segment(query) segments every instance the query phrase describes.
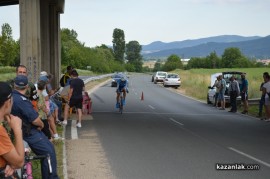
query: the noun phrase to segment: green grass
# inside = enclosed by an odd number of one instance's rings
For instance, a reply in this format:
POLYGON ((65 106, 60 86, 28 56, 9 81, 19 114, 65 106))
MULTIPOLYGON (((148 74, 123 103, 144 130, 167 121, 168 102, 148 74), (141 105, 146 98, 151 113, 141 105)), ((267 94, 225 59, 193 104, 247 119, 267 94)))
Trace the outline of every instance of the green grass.
POLYGON ((0 74, 0 81, 5 81, 5 82, 15 78, 16 77, 16 73, 14 72, 15 73, 10 73, 0 74))

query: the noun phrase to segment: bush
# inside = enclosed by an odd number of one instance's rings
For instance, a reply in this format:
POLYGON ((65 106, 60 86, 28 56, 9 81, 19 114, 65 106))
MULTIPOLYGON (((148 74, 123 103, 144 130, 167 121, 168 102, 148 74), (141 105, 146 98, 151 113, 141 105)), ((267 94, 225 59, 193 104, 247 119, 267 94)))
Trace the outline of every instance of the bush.
POLYGON ((13 73, 15 73, 16 69, 16 67, 6 66, 0 66, 0 74, 13 73))

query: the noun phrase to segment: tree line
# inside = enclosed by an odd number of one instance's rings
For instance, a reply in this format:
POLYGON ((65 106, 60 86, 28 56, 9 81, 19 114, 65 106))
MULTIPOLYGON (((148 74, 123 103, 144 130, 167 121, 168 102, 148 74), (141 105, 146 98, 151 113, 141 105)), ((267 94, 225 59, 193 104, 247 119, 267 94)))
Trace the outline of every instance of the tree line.
POLYGON ((264 63, 258 62, 254 59, 249 59, 242 54, 240 49, 235 47, 231 47, 226 49, 225 48, 224 52, 220 58, 215 52, 210 53, 208 56, 204 57, 192 57, 188 62, 186 66, 182 64, 178 66, 176 64, 172 63, 171 58, 178 59, 181 61, 181 58, 176 55, 172 55, 168 57, 164 64, 163 62, 162 64, 162 60, 159 60, 155 63, 153 71, 158 71, 162 70, 165 71, 169 71, 174 70, 178 68, 183 69, 206 68, 206 69, 227 68, 246 68, 261 67, 265 67, 264 63))
MULTIPOLYGON (((61 65, 64 66, 71 65, 76 68, 82 69, 86 69, 86 67, 90 67, 91 71, 98 73, 109 73, 117 71, 121 71, 142 72, 142 57, 140 54, 142 48, 138 41, 131 41, 126 44, 124 31, 120 29, 114 29, 112 37, 113 48, 110 48, 104 44, 97 46, 93 48, 88 47, 77 39, 78 35, 76 31, 65 28, 61 29, 61 65)), ((20 44, 19 40, 14 40, 12 36, 12 29, 8 23, 4 23, 2 26, 0 38, 0 66, 16 66, 20 64, 20 44)))
MULTIPOLYGON (((76 31, 64 27, 61 31, 61 65, 64 66, 70 65, 80 69, 86 69, 86 67, 90 67, 91 71, 98 73, 109 73, 117 71, 142 72, 145 71, 169 71, 177 69, 207 68, 211 69, 218 68, 237 68, 260 67, 264 67, 264 64, 249 59, 242 54, 239 48, 235 48, 233 47, 225 49, 221 57, 217 56, 216 52, 211 53, 205 57, 194 57, 190 59, 187 65, 183 65, 179 56, 173 54, 166 59, 164 64, 160 59, 156 62, 153 70, 147 67, 143 67, 143 58, 141 54, 142 47, 138 41, 133 41, 125 42, 125 34, 123 30, 117 28, 113 29, 112 40, 113 47, 111 48, 104 44, 92 48, 88 47, 77 39, 78 35, 76 31)), ((17 66, 20 62, 20 45, 19 40, 14 40, 12 36, 12 29, 8 23, 2 24, 2 29, 0 37, 0 66, 17 66)))

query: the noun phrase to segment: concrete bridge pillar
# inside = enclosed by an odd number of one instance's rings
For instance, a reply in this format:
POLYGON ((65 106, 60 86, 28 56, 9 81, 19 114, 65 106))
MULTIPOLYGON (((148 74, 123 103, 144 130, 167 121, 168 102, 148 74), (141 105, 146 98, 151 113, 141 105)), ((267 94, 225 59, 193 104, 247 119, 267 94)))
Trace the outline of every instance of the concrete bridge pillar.
POLYGON ((40 0, 20 0, 19 2, 20 16, 20 44, 21 64, 25 65, 28 68, 29 80, 33 82, 37 81, 38 79, 41 68, 41 37, 40 10, 40 0))
POLYGON ((59 8, 59 2, 64 5, 64 1, 48 0, 19 0, 20 12, 20 42, 21 64, 25 65, 28 68, 29 78, 30 81, 35 82, 38 80, 40 72, 45 71, 54 75, 52 83, 53 87, 57 88, 59 85, 59 81, 61 73, 61 50, 60 27, 60 13, 63 13, 63 9, 59 8))

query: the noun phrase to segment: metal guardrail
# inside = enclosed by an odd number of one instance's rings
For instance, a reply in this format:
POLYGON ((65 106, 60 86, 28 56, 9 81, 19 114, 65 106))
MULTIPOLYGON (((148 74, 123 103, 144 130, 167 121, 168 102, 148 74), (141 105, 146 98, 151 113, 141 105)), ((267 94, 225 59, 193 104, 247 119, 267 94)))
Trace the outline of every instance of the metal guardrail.
POLYGON ((260 101, 260 98, 254 98, 252 99, 248 99, 248 104, 251 105, 259 105, 260 101))
POLYGON ((90 77, 84 80, 83 80, 85 84, 91 81, 100 79, 112 76, 114 74, 104 74, 106 75, 102 75, 90 77))

